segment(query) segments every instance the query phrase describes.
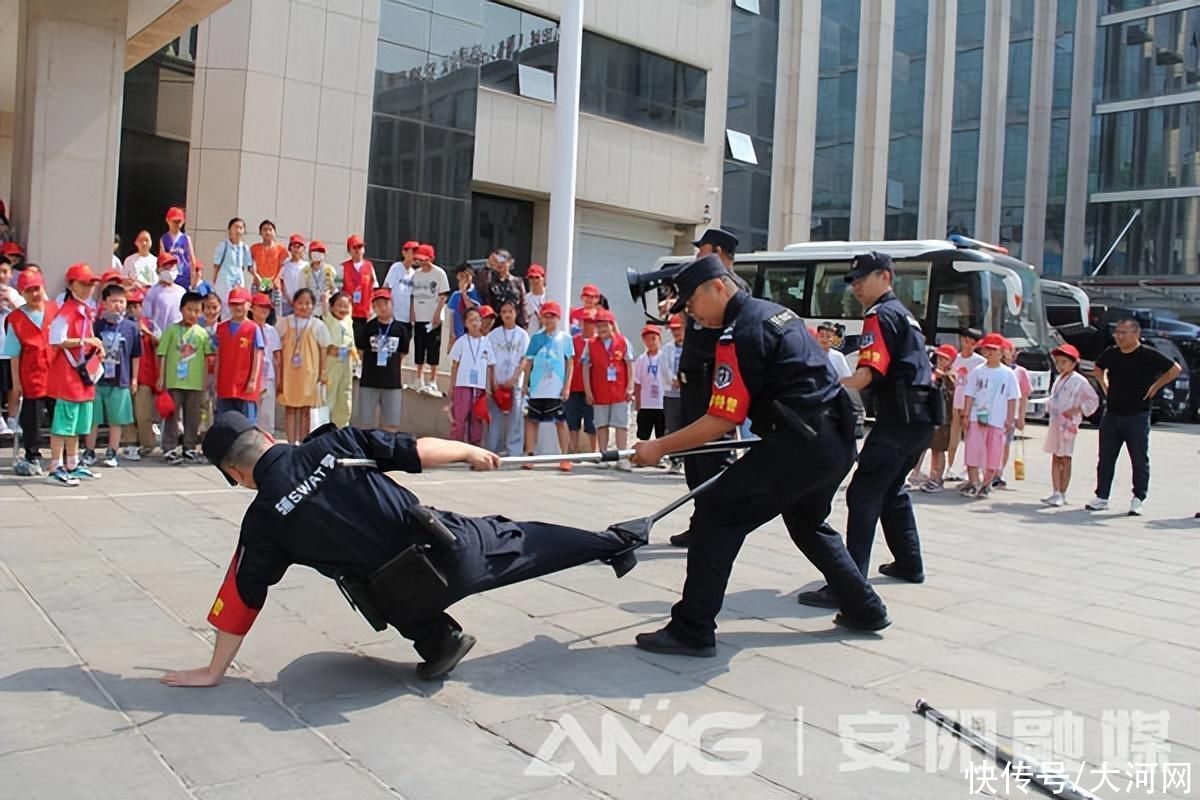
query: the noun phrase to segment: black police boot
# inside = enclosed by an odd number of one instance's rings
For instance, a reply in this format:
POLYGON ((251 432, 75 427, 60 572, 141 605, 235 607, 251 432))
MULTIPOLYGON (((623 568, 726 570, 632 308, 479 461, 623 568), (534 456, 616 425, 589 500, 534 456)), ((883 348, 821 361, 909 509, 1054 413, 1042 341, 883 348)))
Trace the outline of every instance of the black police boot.
POLYGON ((637 648, 650 652, 668 655, 679 655, 695 657, 713 657, 716 653, 716 645, 699 646, 686 643, 675 637, 666 627, 652 633, 640 633, 635 638, 637 648))
POLYGON ((920 584, 924 582, 925 578, 923 571, 914 572, 901 570, 895 562, 880 564, 879 572, 883 575, 912 583, 920 584))
POLYGON ((799 604, 826 609, 837 610, 840 606, 839 600, 833 593, 827 585, 816 590, 801 592, 797 595, 797 601, 799 604))
POLYGON ((418 678, 425 680, 433 680, 441 678, 450 673, 476 644, 478 640, 471 635, 458 631, 453 631, 448 636, 439 655, 435 658, 423 662, 416 667, 416 674, 418 678))
POLYGON ((885 612, 878 616, 870 617, 840 612, 834 618, 835 624, 852 629, 871 632, 883 630, 891 625, 891 621, 885 612))
POLYGON ((669 542, 672 546, 686 548, 690 546, 692 535, 690 529, 670 537, 669 542))

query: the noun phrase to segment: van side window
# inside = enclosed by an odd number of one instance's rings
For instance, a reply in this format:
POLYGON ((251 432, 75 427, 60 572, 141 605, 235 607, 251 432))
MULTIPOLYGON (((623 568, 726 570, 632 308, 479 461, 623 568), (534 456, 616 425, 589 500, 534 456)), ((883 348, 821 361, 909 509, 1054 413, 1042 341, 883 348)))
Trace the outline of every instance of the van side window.
POLYGON ((764 281, 762 297, 787 308, 804 317, 804 298, 809 266, 767 266, 764 273, 764 281))

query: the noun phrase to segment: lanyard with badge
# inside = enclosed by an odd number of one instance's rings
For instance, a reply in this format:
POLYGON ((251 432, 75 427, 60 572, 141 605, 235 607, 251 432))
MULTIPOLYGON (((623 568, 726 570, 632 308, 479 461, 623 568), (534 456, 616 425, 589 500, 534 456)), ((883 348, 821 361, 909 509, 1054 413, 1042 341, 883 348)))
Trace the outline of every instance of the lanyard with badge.
POLYGON ((352 295, 353 304, 357 306, 361 303, 362 297, 362 266, 356 267, 352 261, 350 268, 354 275, 356 287, 352 295))
POLYGON ((617 381, 618 373, 617 366, 615 362, 611 360, 614 356, 612 351, 615 346, 615 339, 611 339, 607 344, 602 343, 605 347, 606 352, 609 356, 609 362, 607 366, 606 375, 607 382, 614 383, 617 381))
POLYGON ((293 350, 291 358, 291 366, 294 368, 299 368, 304 364, 300 352, 304 336, 309 332, 313 322, 312 317, 305 319, 305 325, 302 330, 296 327, 295 322, 293 322, 293 332, 294 330, 293 350))
POLYGON ((468 374, 468 381, 470 385, 477 386, 480 382, 478 363, 479 353, 482 347, 482 337, 477 337, 467 336, 467 349, 470 353, 471 357, 471 367, 468 374))
POLYGON ((390 347, 390 331, 394 320, 388 323, 386 329, 380 329, 380 333, 376 336, 376 366, 381 368, 387 366, 391 352, 390 347))
POLYGON ((659 378, 659 358, 656 354, 653 358, 647 357, 647 372, 650 379, 647 384, 649 397, 653 400, 657 400, 661 390, 659 378))

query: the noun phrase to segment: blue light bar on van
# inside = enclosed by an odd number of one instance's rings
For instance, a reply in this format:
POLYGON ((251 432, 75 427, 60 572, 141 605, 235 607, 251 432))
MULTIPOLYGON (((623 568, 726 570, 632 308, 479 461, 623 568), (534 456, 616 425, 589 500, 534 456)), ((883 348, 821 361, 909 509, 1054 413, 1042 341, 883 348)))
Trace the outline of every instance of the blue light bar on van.
POLYGON ((984 242, 957 234, 952 234, 947 237, 949 241, 959 248, 976 249, 980 249, 1005 255, 1009 254, 1008 249, 1002 246, 984 242))

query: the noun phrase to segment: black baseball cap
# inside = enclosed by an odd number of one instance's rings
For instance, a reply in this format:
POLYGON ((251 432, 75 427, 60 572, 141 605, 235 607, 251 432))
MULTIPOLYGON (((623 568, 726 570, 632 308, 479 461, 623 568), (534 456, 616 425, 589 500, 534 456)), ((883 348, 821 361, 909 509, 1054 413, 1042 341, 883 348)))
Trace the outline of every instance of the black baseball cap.
POLYGON ((221 466, 233 444, 244 433, 257 427, 245 415, 236 411, 226 411, 216 417, 214 423, 207 432, 202 443, 202 451, 206 459, 219 469, 230 485, 235 485, 238 483, 226 473, 221 466))
POLYGON ((966 338, 969 338, 975 341, 981 340, 984 336, 983 331, 978 328, 972 327, 965 327, 959 330, 959 335, 966 338))
POLYGON ((673 282, 676 292, 676 299, 671 309, 672 314, 682 312, 691 296, 700 285, 710 280, 730 274, 716 254, 709 254, 686 265, 674 276, 673 282))
POLYGON ((853 258, 851 270, 844 276, 845 283, 851 283, 867 276, 876 271, 881 270, 894 273, 893 259, 888 255, 874 250, 869 252, 860 254, 853 258))
POLYGON ((698 248, 707 244, 719 247, 727 253, 735 253, 739 242, 738 238, 730 232, 721 228, 710 228, 705 231, 701 238, 691 243, 698 248))

